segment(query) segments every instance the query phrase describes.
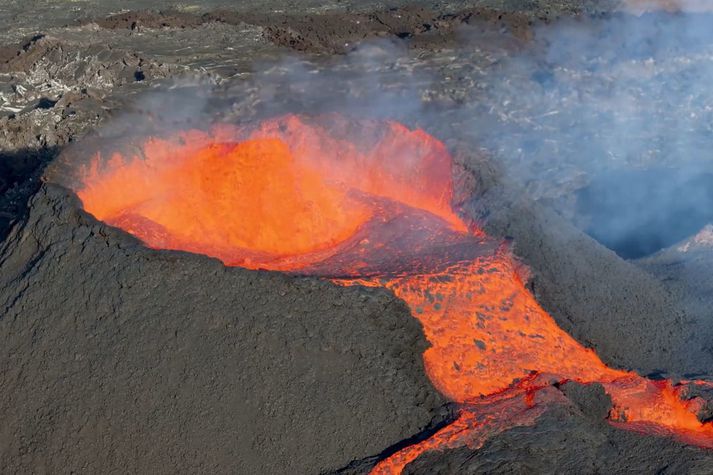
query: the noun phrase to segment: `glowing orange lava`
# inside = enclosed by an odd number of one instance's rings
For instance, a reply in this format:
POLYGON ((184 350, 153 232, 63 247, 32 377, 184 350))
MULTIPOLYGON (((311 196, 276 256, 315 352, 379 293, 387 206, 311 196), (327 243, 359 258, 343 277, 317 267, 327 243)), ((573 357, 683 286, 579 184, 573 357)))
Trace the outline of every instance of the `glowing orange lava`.
POLYGON ((152 248, 188 250, 213 256, 230 265, 288 271, 328 278, 342 285, 385 286, 406 302, 420 323, 431 346, 424 354, 425 368, 436 389, 462 407, 458 419, 422 443, 408 447, 376 465, 373 473, 397 473, 424 451, 463 446, 478 448, 489 436, 514 426, 532 424, 548 405, 567 401, 552 384, 568 380, 602 384, 614 403, 610 416, 611 423, 652 434, 671 435, 700 446, 713 447, 713 425, 700 423, 695 414, 702 401, 682 399, 683 386, 666 381, 650 381, 633 373, 608 368, 592 350, 585 348, 558 327, 527 290, 508 251, 478 230, 470 230, 452 209, 451 158, 443 144, 427 134, 395 123, 355 122, 331 116, 328 126, 290 115, 250 128, 219 126, 208 132, 188 131, 171 138, 145 140, 134 155, 116 153, 107 159, 97 156, 81 170, 77 192, 87 212, 136 236, 152 248))

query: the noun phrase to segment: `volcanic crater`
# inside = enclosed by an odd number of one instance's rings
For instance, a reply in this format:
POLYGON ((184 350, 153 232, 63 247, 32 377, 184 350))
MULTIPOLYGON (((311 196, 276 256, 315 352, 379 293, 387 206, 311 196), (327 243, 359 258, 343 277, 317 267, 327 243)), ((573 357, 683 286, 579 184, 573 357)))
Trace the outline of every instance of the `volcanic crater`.
MULTIPOLYGON (((703 448, 713 443, 713 426, 701 420, 707 402, 690 387, 710 387, 703 381, 648 380, 628 371, 606 366, 596 352, 569 336, 533 297, 528 267, 512 252, 510 241, 487 235, 486 226, 467 212, 488 202, 476 162, 484 159, 452 154, 442 142, 423 131, 392 122, 356 120, 333 114, 321 117, 283 116, 250 127, 221 124, 206 130, 188 130, 163 137, 141 137, 95 152, 87 145, 71 148, 48 168, 42 191, 34 198, 28 223, 12 233, 4 249, 10 263, 32 253, 29 263, 14 269, 11 280, 33 280, 53 259, 62 262, 77 251, 81 259, 70 283, 90 301, 107 302, 105 284, 98 287, 95 276, 122 268, 126 274, 112 285, 116 294, 100 322, 108 318, 113 325, 136 324, 148 308, 195 312, 203 316, 204 333, 228 331, 241 341, 244 323, 218 313, 223 305, 251 305, 228 296, 239 278, 251 280, 248 301, 266 298, 265 285, 324 293, 324 306, 351 310, 374 299, 399 312, 382 337, 403 342, 368 356, 363 372, 377 371, 379 381, 360 378, 352 356, 334 357, 354 351, 339 333, 355 326, 358 334, 386 328, 379 311, 361 321, 340 321, 339 316, 318 331, 332 341, 317 347, 330 378, 341 371, 360 383, 352 399, 365 390, 383 411, 409 411, 411 418, 393 426, 384 438, 350 446, 355 450, 342 462, 381 452, 371 473, 400 473, 423 453, 465 447, 477 451, 495 435, 531 425, 549 413, 578 407, 567 389, 573 384, 603 388, 606 408, 595 416, 617 428, 667 437, 703 448), (49 235, 67 235, 66 239, 48 238, 43 210, 49 207, 60 224, 49 235), (192 290, 208 271, 211 291, 199 297, 206 284, 192 290), (218 258, 227 268, 210 259, 162 250, 186 251, 218 258), (395 336, 410 317, 415 333, 395 336), (179 280, 165 282, 164 273, 175 275, 181 268, 179 280), (137 260, 158 261, 135 268, 137 260), (260 270, 235 272, 230 267, 260 270), (129 233, 112 230, 94 219, 129 233), (396 393, 383 391, 397 383, 396 393), (261 270, 281 271, 285 277, 261 270), (356 296, 356 304, 343 302, 356 296)), ((277 329, 257 330, 254 348, 266 372, 292 372, 313 362, 285 342, 295 310, 292 302, 282 324, 270 317, 263 325, 279 325, 277 329), (289 359, 276 361, 262 346, 273 344, 270 351, 290 351, 289 359)), ((374 411, 379 420, 363 420, 358 406, 315 407, 318 399, 297 401, 296 407, 323 418, 345 410, 353 413, 336 417, 351 436, 353 426, 393 424, 394 417, 374 411)), ((168 330, 161 345, 186 347, 173 323, 147 321, 140 324, 152 334, 168 330)), ((272 404, 281 418, 280 399, 264 398, 262 384, 255 381, 240 394, 258 405, 253 411, 265 414, 263 404, 272 404)), ((255 458, 255 469, 281 470, 289 465, 292 453, 283 460, 255 458)), ((316 433, 302 442, 343 448, 338 431, 325 440, 316 433)), ((15 311, 46 300, 29 292, 8 308, 15 311)), ((242 430, 256 440, 274 431, 269 416, 261 427, 242 430)), ((222 382, 208 401, 222 400, 234 386, 222 382)), ((190 373, 191 363, 184 361, 174 371, 190 373)), ((320 376, 312 374, 314 389, 321 394, 320 376)), ((302 319, 319 310, 311 305, 301 312, 302 319)), ((327 457, 320 471, 339 466, 327 457)), ((239 350, 229 359, 253 360, 239 350)), ((234 378, 243 383, 245 368, 238 367, 234 378)), ((48 315, 66 311, 60 305, 48 315)), ((314 336, 307 325, 307 342, 314 336)), ((295 422, 309 420, 304 413, 295 422)), ((286 421, 272 422, 281 429, 286 421)))

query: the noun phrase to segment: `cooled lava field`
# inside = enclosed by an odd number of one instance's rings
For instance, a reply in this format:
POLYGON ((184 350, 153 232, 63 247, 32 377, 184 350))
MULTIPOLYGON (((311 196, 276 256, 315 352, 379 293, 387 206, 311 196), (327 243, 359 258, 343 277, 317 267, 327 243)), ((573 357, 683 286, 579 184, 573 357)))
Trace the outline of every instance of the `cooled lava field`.
POLYGON ((713 9, 703 0, 462 0, 445 2, 277 0, 234 2, 4 0, 0 6, 0 388, 0 473, 229 473, 248 474, 713 473, 713 155, 713 9))

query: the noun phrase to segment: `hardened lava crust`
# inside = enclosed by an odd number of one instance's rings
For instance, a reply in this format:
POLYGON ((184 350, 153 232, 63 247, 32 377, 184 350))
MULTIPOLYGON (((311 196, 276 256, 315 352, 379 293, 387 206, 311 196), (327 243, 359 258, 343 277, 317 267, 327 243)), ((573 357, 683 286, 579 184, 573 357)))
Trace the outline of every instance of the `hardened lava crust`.
MULTIPOLYGON (((63 2, 11 0, 0 20, 0 382, 0 472, 261 473, 367 473, 382 459, 453 421, 456 408, 437 392, 426 375, 422 355, 429 346, 420 323, 390 290, 340 286, 317 278, 227 267, 216 259, 184 252, 151 250, 128 234, 92 218, 69 189, 56 183, 56 172, 85 147, 125 139, 121 132, 157 119, 160 100, 184 106, 186 116, 170 112, 171 126, 218 115, 218 121, 246 120, 265 115, 330 111, 346 102, 356 114, 392 114, 408 125, 422 128, 448 145, 458 168, 464 213, 521 260, 528 288, 561 328, 611 366, 654 377, 711 379, 713 326, 709 322, 711 229, 639 261, 625 260, 586 234, 567 214, 518 182, 472 130, 518 118, 489 87, 500 82, 508 61, 531 46, 536 30, 565 19, 597 26, 611 16, 624 25, 620 1, 463 1, 413 6, 400 2, 247 2, 234 8, 213 0, 190 6, 132 0, 120 14, 108 0, 76 9, 63 2), (399 96, 369 101, 374 76, 386 90, 417 90, 417 113, 399 96), (207 99, 183 83, 215 86, 207 99), (492 112, 479 123, 459 108, 492 112), (319 94, 301 96, 311 82, 319 94), (288 88, 276 78, 287 69, 288 88), (173 88, 177 95, 160 96, 157 91, 173 88)), ((405 467, 404 473, 632 473, 709 473, 713 464, 712 452, 666 438, 622 430, 606 421, 612 403, 598 384, 554 383, 545 390, 557 400, 531 426, 511 428, 474 447, 425 453, 405 467)), ((576 169, 546 192, 566 201, 592 177, 576 169)), ((542 63, 532 70, 514 68, 547 96, 558 81, 542 63)), ((533 146, 531 163, 561 163, 574 155, 563 142, 560 156, 533 146)), ((644 31, 666 23, 668 16, 654 14, 635 19, 644 31)), ((698 417, 710 421, 713 396, 698 387, 688 391, 709 401, 698 417)), ((647 68, 692 63, 685 61, 622 61, 647 68)), ((550 120, 535 102, 537 123, 550 120)), ((671 10, 679 2, 660 1, 671 10)))

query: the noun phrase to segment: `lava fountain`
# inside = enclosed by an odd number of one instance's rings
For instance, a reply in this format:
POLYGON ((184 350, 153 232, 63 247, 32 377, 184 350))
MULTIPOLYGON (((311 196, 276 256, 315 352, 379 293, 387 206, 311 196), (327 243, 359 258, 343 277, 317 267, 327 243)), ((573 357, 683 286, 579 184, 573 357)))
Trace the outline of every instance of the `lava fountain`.
POLYGON ((467 446, 477 449, 489 436, 515 426, 532 424, 547 406, 564 398, 553 384, 570 380, 586 384, 601 383, 613 400, 610 423, 642 432, 671 436, 692 444, 713 448, 713 425, 698 421, 701 399, 683 400, 684 384, 646 379, 634 373, 608 368, 592 350, 585 348, 558 327, 525 287, 521 269, 504 246, 458 216, 453 198, 452 160, 444 144, 424 132, 392 122, 352 121, 336 116, 318 122, 292 115, 263 122, 258 127, 217 126, 209 131, 188 130, 167 138, 147 138, 132 152, 94 157, 79 170, 76 191, 86 211, 108 224, 124 229, 152 248, 183 250, 214 256, 230 266, 283 271, 329 279, 341 285, 384 286, 407 303, 413 316, 419 320, 431 346, 423 355, 426 371, 435 387, 460 407, 456 420, 426 440, 399 451, 376 466, 373 473, 397 473, 424 451, 467 446))

